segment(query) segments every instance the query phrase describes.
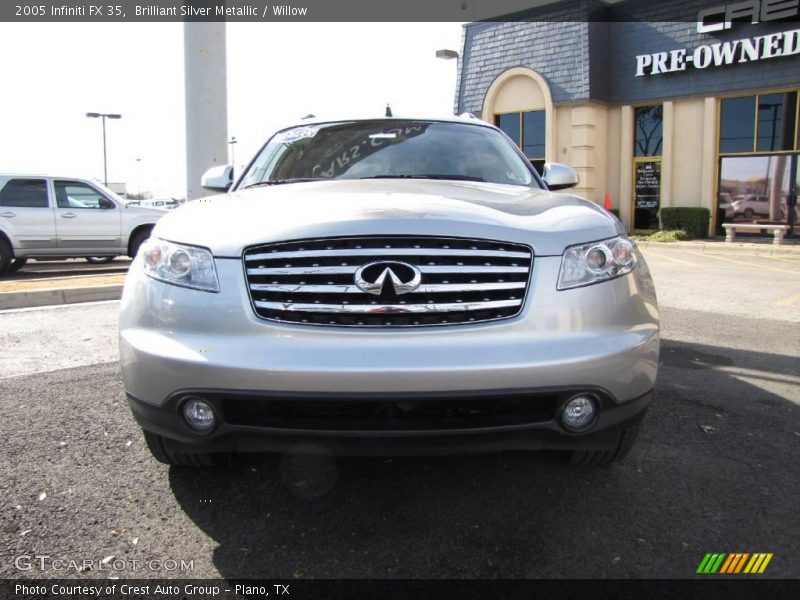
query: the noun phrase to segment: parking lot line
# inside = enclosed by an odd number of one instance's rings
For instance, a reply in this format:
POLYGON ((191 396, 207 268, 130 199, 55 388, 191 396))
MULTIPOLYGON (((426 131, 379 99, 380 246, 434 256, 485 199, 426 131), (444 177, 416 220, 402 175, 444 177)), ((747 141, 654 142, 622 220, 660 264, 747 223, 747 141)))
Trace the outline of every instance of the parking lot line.
POLYGON ((681 259, 671 256, 667 253, 663 253, 659 251, 648 250, 644 253, 645 257, 652 256, 679 264, 692 267, 695 269, 702 268, 707 269, 712 268, 718 271, 741 271, 733 266, 718 264, 709 264, 707 260, 704 264, 700 261, 694 262, 681 259))
POLYGON ((800 259, 792 259, 781 257, 777 257, 769 255, 763 255, 763 257, 771 260, 775 260, 785 262, 799 266, 800 266, 800 259))
MULTIPOLYGON (((744 264, 749 264, 753 265, 760 266, 760 263, 748 261, 746 260, 742 260, 741 263, 744 264)), ((742 257, 745 258, 755 258, 753 259, 762 258, 767 258, 765 257, 742 257)), ((781 269, 781 267, 766 267, 769 268, 776 268, 781 269)), ((800 274, 800 270, 796 271, 792 271, 799 274, 800 274)), ((800 263, 794 263, 799 267, 800 267, 800 263)))
POLYGON ((644 253, 646 258, 647 254, 651 254, 660 258, 663 258, 669 261, 677 263, 694 267, 698 267, 698 263, 675 258, 666 254, 648 249, 644 253))
POLYGON ((783 298, 775 302, 776 305, 783 306, 789 306, 796 303, 800 302, 800 294, 795 295, 783 298))
POLYGON ((787 273, 800 276, 800 271, 794 271, 777 267, 767 266, 740 260, 733 260, 707 253, 699 253, 687 250, 682 250, 682 251, 692 255, 735 264, 740 266, 744 264, 748 266, 756 268, 760 270, 766 270, 776 272, 787 273))
MULTIPOLYGON (((779 256, 775 256, 771 254, 763 253, 754 253, 731 251, 724 251, 723 249, 713 248, 715 249, 694 250, 694 252, 699 252, 706 256, 718 256, 734 258, 740 257, 761 258, 780 261, 800 265, 800 255, 796 258, 787 257, 793 255, 779 256)), ((688 252, 693 251, 682 247, 678 247, 674 249, 688 252)))

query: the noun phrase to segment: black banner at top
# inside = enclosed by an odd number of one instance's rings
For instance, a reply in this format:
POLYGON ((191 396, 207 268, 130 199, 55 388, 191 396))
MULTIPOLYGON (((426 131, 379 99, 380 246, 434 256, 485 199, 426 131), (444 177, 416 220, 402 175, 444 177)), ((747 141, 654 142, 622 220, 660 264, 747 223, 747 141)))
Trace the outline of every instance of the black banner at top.
POLYGON ((704 19, 701 12, 723 22, 727 20, 757 22, 779 19, 798 19, 800 0, 753 0, 743 3, 732 0, 626 0, 619 2, 605 2, 601 0, 91 0, 87 2, 74 0, 3 0, 0 4, 0 21, 11 22, 170 22, 193 21, 290 22, 407 22, 420 21, 463 22, 507 20, 554 21, 678 21, 693 22, 704 19))

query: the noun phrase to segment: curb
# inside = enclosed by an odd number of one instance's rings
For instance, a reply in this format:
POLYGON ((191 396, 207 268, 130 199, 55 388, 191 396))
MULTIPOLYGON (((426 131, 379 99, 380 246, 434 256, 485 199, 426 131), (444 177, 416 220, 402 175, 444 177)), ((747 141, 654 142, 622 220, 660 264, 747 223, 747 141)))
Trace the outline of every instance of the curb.
POLYGON ((0 292, 0 310, 56 305, 112 300, 117 300, 121 298, 123 284, 69 288, 54 288, 20 292, 0 292))
POLYGON ((644 242, 636 242, 637 246, 644 249, 650 248, 661 249, 690 249, 701 252, 712 251, 718 251, 757 255, 796 257, 800 258, 800 245, 793 244, 776 246, 770 243, 761 244, 741 242, 699 241, 653 242, 646 241, 644 242))

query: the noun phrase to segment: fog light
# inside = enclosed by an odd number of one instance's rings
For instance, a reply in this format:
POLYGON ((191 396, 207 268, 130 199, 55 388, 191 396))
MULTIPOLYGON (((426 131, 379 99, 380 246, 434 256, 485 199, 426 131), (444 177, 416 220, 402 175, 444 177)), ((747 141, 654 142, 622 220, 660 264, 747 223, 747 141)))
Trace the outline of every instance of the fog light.
POLYGON ((563 410, 561 420, 566 429, 577 431, 585 429, 591 424, 595 416, 596 410, 595 402, 591 397, 582 395, 574 397, 568 401, 563 410))
POLYGON ((191 399, 184 404, 182 410, 184 419, 189 427, 193 430, 199 433, 207 433, 216 425, 216 417, 210 404, 204 400, 198 399, 191 399))

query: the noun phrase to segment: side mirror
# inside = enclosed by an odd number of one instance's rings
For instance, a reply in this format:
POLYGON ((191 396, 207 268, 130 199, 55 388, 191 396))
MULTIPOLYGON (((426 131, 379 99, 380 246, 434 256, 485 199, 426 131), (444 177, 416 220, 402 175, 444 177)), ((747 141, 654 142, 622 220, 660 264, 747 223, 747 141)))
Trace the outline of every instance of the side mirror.
POLYGON ((116 205, 110 200, 106 198, 100 198, 98 202, 99 207, 102 209, 112 209, 116 208, 116 205))
POLYGON ((577 172, 569 166, 559 163, 545 163, 544 168, 543 179, 551 191, 570 188, 576 186, 579 182, 579 178, 577 172))
POLYGON ((228 191, 233 183, 233 165, 220 165, 208 169, 201 178, 201 186, 206 189, 214 191, 228 191))

